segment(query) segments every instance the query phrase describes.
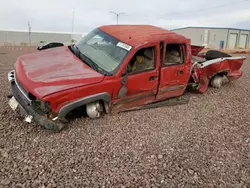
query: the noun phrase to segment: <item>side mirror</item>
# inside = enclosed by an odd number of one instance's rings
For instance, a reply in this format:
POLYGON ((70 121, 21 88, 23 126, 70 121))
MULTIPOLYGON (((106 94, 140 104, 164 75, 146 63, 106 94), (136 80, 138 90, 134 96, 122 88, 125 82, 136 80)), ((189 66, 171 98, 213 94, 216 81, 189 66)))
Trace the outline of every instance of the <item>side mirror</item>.
POLYGON ((121 82, 122 84, 122 86, 118 94, 118 98, 121 98, 126 96, 127 92, 127 88, 128 74, 128 67, 126 67, 125 71, 122 75, 122 77, 123 77, 121 82))
POLYGON ((127 66, 122 74, 122 77, 126 76, 127 74, 128 76, 129 70, 128 66, 127 66))
POLYGON ((37 51, 38 49, 39 51, 47 49, 52 48, 63 46, 64 46, 64 44, 60 42, 51 42, 46 44, 45 44, 41 46, 37 47, 37 51))

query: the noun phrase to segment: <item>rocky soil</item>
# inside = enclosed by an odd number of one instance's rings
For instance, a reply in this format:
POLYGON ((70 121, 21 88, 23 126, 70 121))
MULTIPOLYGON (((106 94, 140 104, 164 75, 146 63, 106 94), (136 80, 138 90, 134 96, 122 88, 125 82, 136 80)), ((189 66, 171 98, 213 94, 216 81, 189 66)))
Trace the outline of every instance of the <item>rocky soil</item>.
POLYGON ((93 121, 86 118, 80 118, 73 121, 68 128, 59 133, 53 133, 33 123, 29 124, 13 117, 13 113, 8 105, 8 101, 6 97, 9 93, 10 89, 7 77, 7 72, 12 69, 17 56, 25 52, 21 50, 14 50, 0 49, 0 179, 0 187, 82 187, 197 187, 225 187, 229 188, 244 187, 250 187, 250 56, 243 66, 244 76, 238 80, 228 84, 220 89, 209 88, 206 94, 190 94, 190 103, 183 105, 122 113, 115 115, 108 115, 101 119, 93 121))

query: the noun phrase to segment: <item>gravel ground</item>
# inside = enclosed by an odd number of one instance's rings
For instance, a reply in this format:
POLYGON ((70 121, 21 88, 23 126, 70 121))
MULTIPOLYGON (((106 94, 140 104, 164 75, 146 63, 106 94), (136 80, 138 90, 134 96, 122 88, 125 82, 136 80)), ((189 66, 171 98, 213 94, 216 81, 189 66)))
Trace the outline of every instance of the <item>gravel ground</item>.
POLYGON ((13 117, 13 113, 8 105, 6 96, 10 89, 7 79, 7 72, 11 70, 17 57, 24 52, 16 50, 9 51, 5 49, 0 49, 0 81, 1 85, 0 96, 0 134, 0 187, 129 187, 243 187, 250 187, 250 84, 250 57, 243 67, 244 75, 241 79, 226 85, 220 90, 210 88, 206 94, 190 94, 190 102, 184 105, 121 113, 117 115, 108 115, 94 122, 86 118, 77 119, 70 124, 69 128, 59 133, 52 133, 40 127, 33 123, 27 124, 13 117))

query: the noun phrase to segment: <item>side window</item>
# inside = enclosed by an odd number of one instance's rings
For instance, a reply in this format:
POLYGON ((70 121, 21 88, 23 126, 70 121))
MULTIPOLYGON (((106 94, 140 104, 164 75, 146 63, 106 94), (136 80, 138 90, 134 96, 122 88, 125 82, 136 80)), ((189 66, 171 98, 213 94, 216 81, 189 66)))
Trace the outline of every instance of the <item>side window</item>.
POLYGON ((174 65, 183 64, 184 62, 183 45, 181 44, 167 44, 166 49, 164 63, 165 66, 172 65, 174 65))
POLYGON ((148 48, 144 48, 137 51, 130 61, 128 65, 128 73, 130 74, 142 72, 152 70, 155 68, 155 64, 156 60, 155 55, 155 47, 146 47, 148 48))

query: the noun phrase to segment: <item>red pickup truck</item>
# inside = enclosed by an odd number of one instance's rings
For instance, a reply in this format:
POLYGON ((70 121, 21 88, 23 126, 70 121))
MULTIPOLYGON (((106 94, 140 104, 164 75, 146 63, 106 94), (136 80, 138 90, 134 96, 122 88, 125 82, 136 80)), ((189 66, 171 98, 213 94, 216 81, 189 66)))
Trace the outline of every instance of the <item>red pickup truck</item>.
POLYGON ((104 113, 109 113, 113 111, 122 111, 137 108, 164 105, 166 99, 182 96, 188 88, 204 93, 210 85, 217 88, 221 87, 225 78, 230 81, 242 77, 241 67, 246 57, 234 57, 220 52, 210 51, 202 58, 198 54, 204 47, 191 45, 190 39, 176 33, 158 27, 147 25, 107 25, 96 28, 85 36, 77 43, 73 45, 60 45, 56 47, 42 48, 36 52, 20 56, 15 63, 15 70, 8 72, 8 79, 11 85, 12 93, 9 97, 9 106, 23 116, 27 122, 33 121, 51 130, 60 131, 68 122, 68 115, 79 108, 91 118, 99 118, 104 113))

